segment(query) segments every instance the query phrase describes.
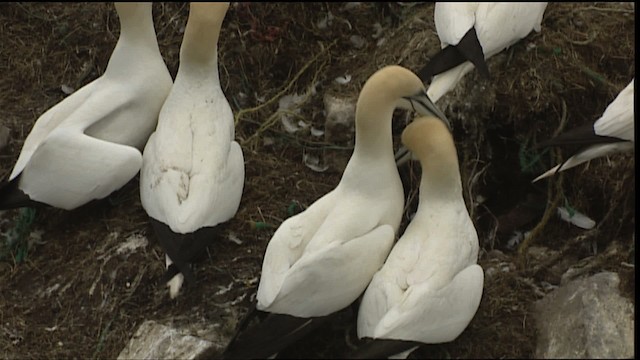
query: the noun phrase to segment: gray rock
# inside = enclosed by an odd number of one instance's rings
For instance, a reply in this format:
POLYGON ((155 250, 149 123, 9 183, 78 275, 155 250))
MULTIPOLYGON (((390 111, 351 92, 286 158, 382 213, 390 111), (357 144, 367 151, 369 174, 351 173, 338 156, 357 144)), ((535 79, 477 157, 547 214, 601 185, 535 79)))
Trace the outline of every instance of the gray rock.
POLYGON ((576 279, 559 288, 535 304, 535 319, 538 333, 535 358, 630 358, 634 356, 634 308, 630 301, 620 295, 618 287, 620 280, 618 274, 610 272, 603 272, 587 278, 576 279))
POLYGON ((353 139, 355 130, 355 106, 356 102, 354 99, 346 98, 341 98, 327 94, 323 97, 326 115, 325 128, 325 141, 332 143, 350 141, 353 139))
POLYGON ((190 335, 184 333, 183 331, 160 324, 152 320, 146 320, 138 329, 125 348, 119 354, 118 359, 194 359, 206 351, 211 351, 211 348, 217 345, 210 341, 190 335))

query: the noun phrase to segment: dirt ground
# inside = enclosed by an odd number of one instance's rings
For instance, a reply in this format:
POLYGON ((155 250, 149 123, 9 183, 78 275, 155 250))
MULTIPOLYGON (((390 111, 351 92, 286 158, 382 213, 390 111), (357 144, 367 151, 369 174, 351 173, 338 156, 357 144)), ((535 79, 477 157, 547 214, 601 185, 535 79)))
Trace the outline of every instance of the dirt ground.
MULTIPOLYGON (((236 3, 229 8, 219 43, 221 82, 237 119, 236 136, 245 151, 246 181, 238 215, 226 224, 221 238, 213 240, 204 259, 195 266, 198 283, 172 302, 160 280, 164 270, 164 254, 155 239, 139 199, 137 178, 107 198, 70 212, 51 208, 0 212, 0 357, 5 358, 116 358, 142 321, 150 319, 170 325, 209 324, 209 333, 228 337, 254 297, 264 250, 277 225, 336 186, 353 146, 351 139, 329 143, 305 129, 293 134, 283 130, 278 103, 285 94, 307 94, 296 117, 318 129, 324 129, 323 93, 354 98, 367 77, 384 65, 399 64, 417 71, 440 47, 433 25, 433 4, 369 3, 236 3), (330 167, 317 173, 303 163, 304 154, 316 156, 330 167), (333 80, 346 74, 352 78, 344 85, 333 80)), ((558 132, 595 120, 615 96, 635 76, 634 3, 550 3, 546 11, 541 32, 532 34, 490 62, 491 83, 471 72, 453 93, 438 103, 453 122, 467 204, 478 231, 482 249, 479 261, 487 274, 483 298, 475 318, 461 336, 448 344, 423 346, 411 356, 426 358, 532 358, 536 337, 531 304, 560 283, 560 276, 571 266, 586 274, 609 270, 621 274, 621 290, 633 300, 635 291, 635 164, 633 154, 617 154, 532 185, 529 181, 563 157, 563 152, 536 150, 532 146, 558 132), (588 232, 560 220, 555 214, 556 205, 567 205, 593 218, 598 225, 588 232), (520 246, 508 243, 514 230, 533 232, 520 246)), ((10 129, 9 144, 0 151, 0 179, 6 179, 36 118, 67 95, 64 90, 77 89, 102 74, 119 34, 118 18, 111 3, 3 3, 0 7, 0 124, 10 129)), ((352 311, 347 308, 334 320, 280 357, 336 357, 357 345, 352 311)), ((155 3, 154 16, 161 51, 173 77, 178 67, 178 54, 189 7, 182 3, 155 3)), ((420 172, 418 163, 400 169, 407 195, 407 213, 414 209, 420 172)), ((394 140, 397 147, 406 116, 398 111, 394 126, 394 140)))

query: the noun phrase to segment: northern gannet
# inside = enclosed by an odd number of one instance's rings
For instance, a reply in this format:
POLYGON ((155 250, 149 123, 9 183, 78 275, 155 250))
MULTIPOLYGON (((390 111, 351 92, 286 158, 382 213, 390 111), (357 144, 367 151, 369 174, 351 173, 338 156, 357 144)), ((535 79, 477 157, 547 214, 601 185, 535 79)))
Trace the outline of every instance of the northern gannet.
POLYGON ((435 26, 443 49, 418 73, 423 81, 429 81, 433 75, 427 92, 432 101, 436 102, 456 85, 464 75, 471 71, 475 66, 484 76, 489 77, 489 72, 485 60, 509 47, 528 35, 532 30, 537 32, 541 31, 541 23, 547 2, 436 2, 434 12, 435 26))
POLYGON ((180 52, 180 63, 174 84, 161 110, 156 131, 151 136, 144 150, 140 182, 141 203, 148 214, 160 243, 167 253, 166 258, 167 267, 174 263, 177 268, 167 274, 170 297, 175 299, 186 275, 188 280, 194 280, 189 264, 215 236, 215 226, 232 218, 238 210, 244 183, 244 157, 240 146, 235 140, 234 120, 231 108, 221 88, 219 77, 217 44, 222 25, 229 3, 204 3, 192 2, 180 52))
POLYGON ((419 158, 422 168, 422 175, 419 192, 419 206, 415 216, 391 251, 384 265, 374 276, 363 296, 358 315, 357 332, 359 338, 370 338, 375 339, 350 356, 358 358, 380 358, 411 350, 421 343, 439 343, 452 341, 462 333, 474 316, 479 306, 483 290, 484 271, 477 263, 479 247, 477 234, 464 202, 458 160, 454 142, 450 132, 438 118, 422 117, 415 120, 406 127, 402 134, 402 142, 419 158), (383 340, 384 346, 378 347, 375 340, 383 340))
MULTIPOLYGON (((475 67, 487 78, 490 74, 485 60, 507 48, 526 36, 533 30, 540 32, 542 18, 547 5, 545 2, 436 2, 434 10, 435 25, 442 49, 417 73, 423 81, 430 82, 427 92, 430 99, 435 103, 444 95, 455 87, 462 78, 475 67)), ((411 157, 403 145, 396 153, 397 164, 402 165, 411 157)))
POLYGON ((251 312, 247 318, 267 313, 263 321, 234 337, 223 354, 223 358, 263 358, 277 353, 316 327, 328 316, 350 305, 362 294, 374 273, 381 267, 391 248, 400 224, 404 203, 404 191, 394 159, 391 125, 394 108, 414 109, 423 114, 440 113, 428 98, 421 80, 411 71, 399 66, 387 66, 374 73, 363 86, 356 105, 355 124, 355 145, 353 153, 336 188, 318 199, 304 211, 284 221, 275 232, 266 249, 257 295, 256 311, 251 312))
POLYGON ((562 163, 554 167, 536 178, 534 182, 583 163, 595 158, 617 152, 634 150, 634 80, 632 80, 607 107, 601 117, 593 123, 570 130, 546 142, 540 143, 539 146, 571 145, 583 147, 562 163))
POLYGON ((101 199, 123 186, 139 172, 142 162, 141 151, 156 126, 160 109, 172 85, 172 80, 159 50, 153 23, 151 3, 114 3, 122 26, 120 35, 103 75, 83 87, 48 110, 39 117, 25 141, 20 154, 7 182, 0 186, 0 209, 6 209, 43 204, 67 210, 74 209, 95 199, 101 199))

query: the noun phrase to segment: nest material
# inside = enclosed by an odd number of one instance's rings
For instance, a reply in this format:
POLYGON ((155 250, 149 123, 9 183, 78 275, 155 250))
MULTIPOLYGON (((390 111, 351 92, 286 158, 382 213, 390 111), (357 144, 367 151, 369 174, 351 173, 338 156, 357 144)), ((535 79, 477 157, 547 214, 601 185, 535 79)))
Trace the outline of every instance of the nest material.
MULTIPOLYGON (((329 157, 348 159, 351 149, 326 143, 307 133, 289 134, 281 128, 277 102, 283 95, 310 93, 301 106, 298 116, 321 130, 324 125, 322 93, 355 97, 365 80, 383 65, 400 64, 417 71, 440 47, 433 24, 433 4, 367 3, 233 3, 227 13, 219 44, 221 82, 236 117, 236 136, 243 145, 246 163, 246 180, 242 203, 225 236, 211 244, 207 259, 195 269, 200 287, 190 289, 175 302, 170 302, 163 284, 158 283, 163 273, 163 253, 155 241, 139 201, 136 179, 108 199, 71 212, 47 208, 38 213, 35 228, 43 231, 43 243, 32 249, 26 262, 1 264, 0 278, 3 288, 0 315, 2 357, 116 357, 143 319, 178 324, 219 324, 217 332, 230 335, 255 290, 266 243, 281 221, 332 189, 339 181, 341 168, 317 174, 303 165, 304 151, 317 151, 329 157), (115 248, 133 234, 146 234, 150 244, 131 255, 113 255, 115 248), (351 74, 351 82, 341 86, 332 79, 351 74), (240 239, 241 245, 227 239, 240 239)), ((505 248, 501 239, 495 237, 495 219, 531 190, 568 200, 572 206, 602 223, 596 241, 601 250, 617 239, 625 252, 633 248, 635 173, 632 155, 615 156, 567 171, 558 188, 552 187, 557 178, 532 187, 528 182, 538 174, 523 172, 518 153, 557 131, 566 107, 566 129, 593 121, 635 74, 634 3, 549 3, 540 34, 532 34, 489 62, 494 82, 487 85, 472 71, 441 104, 453 120, 467 203, 480 234, 483 250, 480 263, 491 248, 505 248), (480 205, 479 194, 489 199, 480 205)), ((77 89, 102 74, 119 34, 119 24, 112 3, 6 3, 0 12, 0 110, 0 119, 11 131, 10 143, 0 153, 0 172, 5 179, 17 158, 25 138, 39 115, 66 96, 61 85, 77 89)), ((421 353, 455 357, 532 357, 535 338, 527 307, 536 297, 525 268, 488 280, 478 315, 461 337, 449 344, 425 347, 421 353)), ((183 3, 155 3, 153 11, 160 49, 171 73, 175 77, 188 6, 183 3)), ((340 356, 348 347, 344 334, 353 342, 353 317, 346 312, 341 321, 289 352, 291 356, 340 356)), ((552 216, 534 241, 556 249, 566 239, 582 232, 552 216)), ((419 166, 413 163, 403 174, 409 211, 416 206, 419 166)), ((547 154, 541 154, 540 171, 557 161, 547 154)), ((404 123, 395 120, 394 141, 397 146, 404 123)), ((9 210, 0 216, 10 222, 17 214, 9 210)), ((516 254, 507 252, 507 261, 515 262, 516 254)), ((573 246, 581 257, 592 255, 573 246)), ((617 263, 610 262, 604 267, 616 269, 617 263)))

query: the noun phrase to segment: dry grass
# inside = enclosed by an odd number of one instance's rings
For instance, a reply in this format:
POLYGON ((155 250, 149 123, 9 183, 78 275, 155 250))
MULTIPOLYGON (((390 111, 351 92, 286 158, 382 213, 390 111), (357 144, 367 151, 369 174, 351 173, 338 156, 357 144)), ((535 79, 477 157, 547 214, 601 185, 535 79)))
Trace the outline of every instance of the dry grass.
MULTIPOLYGON (((279 124, 278 101, 283 95, 315 89, 300 107, 299 117, 320 130, 324 125, 322 94, 326 92, 353 97, 376 68, 396 63, 417 71, 438 47, 430 4, 363 3, 350 9, 344 3, 239 3, 231 5, 222 30, 219 61, 223 88, 236 115, 236 136, 242 143, 246 161, 246 186, 237 216, 226 225, 224 237, 210 246, 207 258, 197 267, 198 286, 172 303, 159 281, 163 271, 163 253, 151 235, 147 246, 129 255, 115 255, 116 248, 131 235, 152 234, 140 204, 136 179, 106 200, 69 213, 54 209, 39 210, 32 229, 43 231, 43 244, 34 244, 25 263, 0 262, 0 355, 8 358, 115 357, 145 318, 178 325, 206 324, 219 326, 202 336, 229 336, 254 293, 265 246, 278 223, 292 214, 288 209, 306 206, 335 186, 343 169, 336 165, 323 173, 312 172, 302 162, 303 151, 346 159, 350 154, 350 144, 329 144, 305 132, 289 134, 279 124), (317 26, 329 11, 334 18, 327 28, 317 26), (349 74, 352 82, 341 86, 332 79, 349 74), (352 35, 366 40, 361 49, 352 44, 352 35), (382 36, 375 38, 375 22, 380 24, 382 36), (226 239, 233 235, 243 242, 239 245, 226 239), (219 291, 230 284, 233 288, 224 294, 219 291), (266 228, 256 227, 256 222, 272 225, 266 228)), ((488 266, 487 252, 494 248, 504 250, 505 262, 515 262, 517 253, 506 249, 495 219, 512 209, 527 193, 542 194, 550 202, 556 197, 598 221, 598 230, 584 240, 598 245, 600 264, 592 270, 621 269, 620 262, 632 259, 635 218, 635 173, 633 155, 614 156, 566 172, 562 181, 556 178, 531 186, 530 180, 557 160, 544 152, 529 172, 521 168, 520 159, 537 141, 551 137, 565 117, 565 130, 594 120, 635 74, 634 4, 584 3, 552 3, 548 7, 540 34, 533 34, 489 62, 493 83, 482 82, 473 71, 452 94, 439 102, 454 123, 466 199, 482 241, 481 265, 488 266), (621 249, 615 254, 602 251, 615 242, 621 249), (488 199, 482 204, 477 201, 480 194, 488 199)), ((0 5, 0 121, 11 130, 11 141, 0 153, 0 176, 7 177, 35 120, 45 110, 64 98, 61 84, 77 89, 103 73, 120 29, 112 3, 7 3, 0 5)), ((478 314, 465 332, 453 343, 423 347, 418 354, 424 357, 532 357, 536 337, 528 306, 536 299, 535 282, 545 278, 544 265, 527 260, 522 269, 496 275, 488 280, 478 314)), ((154 14, 160 49, 173 76, 177 72, 179 48, 189 7, 181 3, 155 3, 154 14)), ((283 354, 289 356, 338 356, 348 348, 344 339, 353 335, 352 317, 348 311, 321 333, 283 354)), ((584 232, 550 215, 532 242, 561 250, 558 261, 568 254, 580 259, 593 255, 578 237, 584 232)), ((407 211, 414 209, 420 168, 414 164, 400 170, 408 197, 407 211)), ((396 145, 404 124, 396 120, 394 131, 396 145)), ((0 218, 16 222, 17 211, 7 211, 0 218)))

